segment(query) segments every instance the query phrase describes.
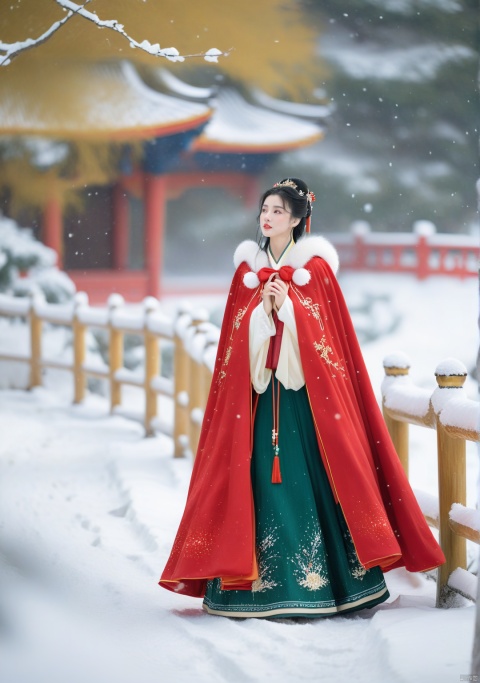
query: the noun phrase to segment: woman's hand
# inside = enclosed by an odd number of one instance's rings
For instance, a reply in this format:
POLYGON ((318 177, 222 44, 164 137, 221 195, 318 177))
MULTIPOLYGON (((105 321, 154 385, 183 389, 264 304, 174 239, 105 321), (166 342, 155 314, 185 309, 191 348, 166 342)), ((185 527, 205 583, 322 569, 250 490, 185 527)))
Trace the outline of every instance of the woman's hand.
POLYGON ((273 278, 275 278, 277 274, 272 274, 264 285, 262 293, 263 303, 264 309, 267 315, 270 315, 273 309, 274 301, 274 294, 271 290, 271 286, 273 278))
POLYGON ((289 285, 279 278, 276 273, 271 275, 264 287, 263 294, 264 308, 268 315, 270 313, 274 304, 277 311, 282 306, 288 293, 289 285), (270 305, 270 310, 267 309, 267 305, 270 305), (268 304, 266 303, 268 299, 268 304))
POLYGON ((288 294, 289 284, 286 283, 278 277, 272 281, 272 286, 274 298, 274 304, 277 311, 281 308, 288 294))

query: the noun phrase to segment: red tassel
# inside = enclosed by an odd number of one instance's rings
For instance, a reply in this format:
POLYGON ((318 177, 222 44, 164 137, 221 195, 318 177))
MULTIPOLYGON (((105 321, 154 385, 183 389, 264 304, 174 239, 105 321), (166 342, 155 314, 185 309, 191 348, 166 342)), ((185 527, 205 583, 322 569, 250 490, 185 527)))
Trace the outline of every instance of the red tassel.
POLYGON ((273 484, 281 484, 282 482, 280 467, 280 462, 279 457, 280 456, 276 455, 274 457, 272 471, 272 480, 271 480, 273 484))

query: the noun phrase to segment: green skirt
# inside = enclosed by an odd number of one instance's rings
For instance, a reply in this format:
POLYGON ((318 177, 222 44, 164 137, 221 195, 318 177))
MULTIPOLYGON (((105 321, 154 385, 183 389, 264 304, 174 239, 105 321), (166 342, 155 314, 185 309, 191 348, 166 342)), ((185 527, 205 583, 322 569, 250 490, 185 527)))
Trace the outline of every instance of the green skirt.
POLYGON ((221 590, 219 578, 208 582, 203 607, 208 613, 232 617, 321 617, 371 607, 387 599, 389 595, 381 569, 377 566, 367 570, 360 564, 340 506, 335 502, 320 454, 306 388, 296 391, 280 388, 279 446, 282 483, 272 484, 272 392, 270 383, 267 391, 259 396, 255 422, 251 470, 256 520, 256 550, 260 577, 253 582, 251 590, 221 590))

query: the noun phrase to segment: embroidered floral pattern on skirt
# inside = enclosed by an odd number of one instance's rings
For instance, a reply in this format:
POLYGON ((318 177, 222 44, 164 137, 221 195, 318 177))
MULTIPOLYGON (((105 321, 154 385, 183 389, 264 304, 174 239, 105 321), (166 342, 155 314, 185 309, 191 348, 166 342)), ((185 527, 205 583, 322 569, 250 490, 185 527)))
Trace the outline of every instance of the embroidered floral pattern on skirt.
POLYGON ((319 451, 306 388, 295 391, 281 388, 279 442, 281 449, 282 484, 271 484, 272 448, 271 443, 272 403, 270 389, 260 395, 255 419, 254 444, 251 467, 256 519, 256 549, 260 576, 252 585, 252 590, 221 590, 218 578, 208 582, 203 609, 213 614, 236 617, 328 616, 373 606, 389 598, 382 571, 377 567, 367 570, 360 564, 340 507, 334 500, 319 451))

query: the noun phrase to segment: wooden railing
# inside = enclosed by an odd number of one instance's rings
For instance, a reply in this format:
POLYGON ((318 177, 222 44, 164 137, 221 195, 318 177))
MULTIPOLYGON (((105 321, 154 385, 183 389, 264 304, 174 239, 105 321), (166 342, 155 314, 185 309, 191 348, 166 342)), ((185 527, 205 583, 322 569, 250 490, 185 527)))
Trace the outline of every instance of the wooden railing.
POLYGON ((409 423, 437 430, 438 498, 419 491, 415 491, 420 506, 429 524, 439 530, 439 541, 446 557, 446 563, 439 568, 437 584, 437 606, 447 605, 451 590, 476 600, 476 577, 466 571, 467 567, 466 539, 480 544, 480 511, 466 508, 466 441, 479 441, 480 404, 466 397, 463 387, 467 373, 465 366, 455 359, 448 359, 437 366, 435 373, 438 387, 432 392, 414 386, 409 376, 409 361, 400 353, 383 360, 386 376, 382 386, 383 412, 391 436, 407 476, 409 468, 409 423))
POLYGON ((158 310, 158 301, 150 296, 145 299, 140 309, 126 308, 120 295, 111 295, 106 308, 89 307, 87 295, 78 292, 71 304, 48 304, 38 298, 17 298, 0 295, 0 316, 23 319, 27 322, 30 341, 29 353, 0 352, 0 360, 29 363, 30 368, 28 388, 42 385, 42 376, 44 368, 53 368, 70 372, 73 376, 73 403, 81 403, 85 398, 87 377, 103 378, 108 384, 111 412, 122 413, 122 385, 139 387, 144 393, 144 407, 141 419, 148 437, 158 431, 173 437, 175 457, 195 450, 212 372, 200 359, 200 354, 218 339, 218 329, 209 323, 207 313, 192 314, 184 309, 175 320, 166 316, 158 310), (43 352, 45 325, 63 326, 71 329, 73 354, 71 361, 46 357, 43 352), (144 368, 140 372, 128 370, 124 365, 124 339, 126 334, 140 336, 145 352, 144 368), (108 337, 107 362, 97 358, 94 363, 86 361, 86 347, 87 331, 92 328, 105 330, 108 337), (173 343, 173 374, 169 378, 161 376, 161 353, 164 342, 173 343), (158 396, 166 396, 174 402, 173 423, 158 412, 158 396))
MULTIPOLYGON (((110 385, 110 405, 112 412, 122 412, 122 385, 138 386, 144 393, 145 399, 142 420, 147 436, 159 431, 173 437, 175 457, 195 454, 209 389, 220 330, 208 321, 208 312, 182 310, 175 319, 170 319, 158 310, 158 302, 150 297, 144 300, 142 308, 132 312, 118 295, 111 296, 106 308, 91 308, 85 294, 79 292, 71 305, 52 305, 36 299, 21 299, 0 295, 0 316, 27 320, 30 338, 29 354, 0 352, 0 359, 28 363, 30 367, 29 387, 41 386, 43 368, 54 367, 73 373, 73 401, 78 403, 84 400, 87 376, 100 377, 110 385), (45 358, 42 354, 42 343, 46 324, 71 327, 73 340, 73 357, 71 362, 45 358), (140 335, 145 348, 145 366, 142 372, 131 372, 123 366, 123 346, 125 333, 140 335), (108 356, 107 363, 86 363, 86 333, 89 328, 103 328, 108 334, 108 356), (160 376, 162 344, 173 344, 173 372, 170 378, 160 376), (160 394, 173 400, 173 421, 159 415, 157 399, 160 394)), ((466 571, 466 538, 480 544, 480 512, 466 507, 466 440, 479 441, 480 404, 465 397, 463 386, 467 371, 461 363, 451 360, 438 366, 436 372, 438 386, 433 393, 414 386, 408 374, 409 364, 406 358, 398 354, 384 360, 386 376, 382 385, 383 413, 398 454, 408 477, 409 446, 408 441, 409 423, 437 430, 439 499, 420 491, 414 491, 429 524, 439 529, 441 545, 448 561, 438 571, 437 606, 446 605, 450 589, 459 592, 472 599, 476 597, 476 578, 466 571)))

